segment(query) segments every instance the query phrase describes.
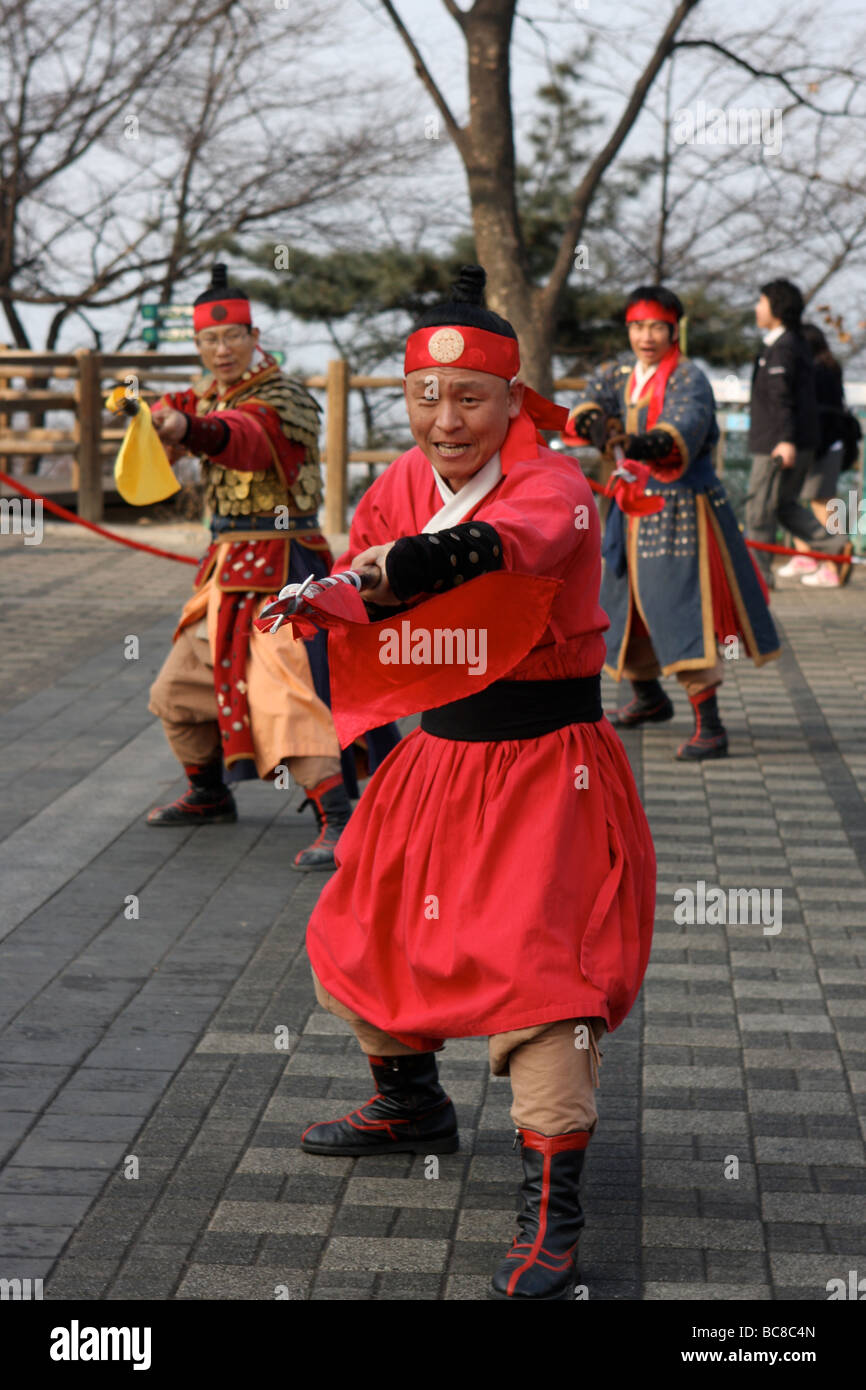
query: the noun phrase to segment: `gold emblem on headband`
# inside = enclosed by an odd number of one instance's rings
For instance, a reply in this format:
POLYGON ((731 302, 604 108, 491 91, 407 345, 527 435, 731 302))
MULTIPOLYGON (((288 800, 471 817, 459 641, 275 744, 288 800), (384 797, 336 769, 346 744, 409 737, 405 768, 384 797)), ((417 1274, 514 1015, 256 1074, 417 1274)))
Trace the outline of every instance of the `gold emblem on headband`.
POLYGON ((437 362, 444 364, 453 362, 460 358, 464 350, 465 342, 461 333, 456 328, 441 328, 432 334, 428 342, 428 350, 432 358, 437 362))

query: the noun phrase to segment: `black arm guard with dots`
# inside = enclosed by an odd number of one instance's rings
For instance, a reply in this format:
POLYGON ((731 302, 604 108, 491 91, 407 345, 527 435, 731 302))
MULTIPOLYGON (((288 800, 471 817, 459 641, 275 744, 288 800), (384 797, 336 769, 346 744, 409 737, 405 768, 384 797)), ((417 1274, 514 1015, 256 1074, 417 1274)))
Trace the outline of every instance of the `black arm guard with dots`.
POLYGON ((502 568, 502 548, 499 536, 493 527, 481 521, 471 521, 440 532, 400 538, 388 553, 385 564, 388 581, 395 597, 404 601, 421 594, 432 594, 450 589, 480 574, 502 568))

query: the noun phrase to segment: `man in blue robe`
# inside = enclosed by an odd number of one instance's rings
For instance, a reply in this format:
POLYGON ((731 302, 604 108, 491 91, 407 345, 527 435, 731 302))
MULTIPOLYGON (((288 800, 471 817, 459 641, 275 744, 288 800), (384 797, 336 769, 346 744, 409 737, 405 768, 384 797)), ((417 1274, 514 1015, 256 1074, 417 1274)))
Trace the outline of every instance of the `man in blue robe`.
POLYGON ((767 595, 741 534, 732 507, 712 465, 712 450, 719 437, 712 389, 706 375, 679 352, 678 327, 684 308, 676 295, 661 286, 641 286, 630 295, 624 313, 634 360, 604 364, 581 392, 566 429, 567 440, 622 447, 626 457, 648 467, 646 495, 663 497, 665 507, 652 515, 626 515, 614 501, 608 514, 603 550, 604 564, 600 601, 610 617, 606 670, 615 680, 630 679, 634 695, 612 718, 619 728, 672 719, 673 706, 658 677, 675 673, 694 708, 694 733, 676 752, 680 760, 726 757, 729 743, 719 713, 716 693, 724 678, 719 643, 728 657, 745 654, 758 664, 780 655, 779 640, 767 606, 767 595))

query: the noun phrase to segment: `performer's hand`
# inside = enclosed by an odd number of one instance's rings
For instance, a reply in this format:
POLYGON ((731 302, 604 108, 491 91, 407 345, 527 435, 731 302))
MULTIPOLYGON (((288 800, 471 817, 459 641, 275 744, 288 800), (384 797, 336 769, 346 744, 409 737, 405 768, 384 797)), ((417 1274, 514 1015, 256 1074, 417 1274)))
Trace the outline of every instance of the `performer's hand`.
POLYGON ((186 435, 188 424, 186 415, 170 407, 167 409, 154 411, 151 416, 154 427, 163 445, 178 445, 186 435))
POLYGON ((627 443, 631 437, 622 430, 621 426, 618 425, 616 430, 609 433, 606 440, 605 449, 612 453, 613 449, 617 447, 622 448, 627 455, 627 443))
POLYGON ((592 446, 599 452, 603 452, 606 444, 607 428, 607 420, 600 408, 596 408, 583 413, 581 421, 581 428, 584 438, 588 438, 592 446))
POLYGON ((797 449, 794 443, 784 442, 778 444, 772 452, 773 456, 779 458, 783 468, 791 468, 795 465, 797 449))
POLYGON ((351 568, 356 571, 360 571, 366 566, 377 565, 380 570, 383 579, 375 589, 364 589, 362 596, 365 603, 386 607, 401 606, 401 601, 394 595, 386 576, 385 560, 395 541, 384 545, 372 546, 357 555, 352 561, 351 568))

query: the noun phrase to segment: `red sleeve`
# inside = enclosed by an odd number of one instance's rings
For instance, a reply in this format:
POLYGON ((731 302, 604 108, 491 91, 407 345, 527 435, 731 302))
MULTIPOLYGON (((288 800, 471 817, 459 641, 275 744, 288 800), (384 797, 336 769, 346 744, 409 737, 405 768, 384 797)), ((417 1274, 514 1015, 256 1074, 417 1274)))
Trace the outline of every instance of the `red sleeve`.
POLYGON ((196 405, 198 398, 192 388, 180 392, 167 392, 152 403, 150 407, 151 412, 158 410, 173 409, 190 414, 196 415, 196 405))
POLYGON ((217 413, 216 417, 229 428, 229 441, 215 459, 221 466, 239 471, 265 470, 273 465, 273 456, 267 435, 262 425, 249 413, 240 409, 229 409, 217 413))
POLYGON ((388 496, 392 493, 394 482, 398 479, 397 466, 403 460, 398 460, 362 494, 351 523, 348 549, 338 558, 333 567, 334 574, 349 569, 355 556, 371 546, 385 544, 397 539, 404 533, 393 521, 393 500, 388 496))
POLYGON ((657 480, 663 482, 669 482, 678 480, 684 470, 682 457, 678 448, 675 446, 663 460, 652 460, 649 465, 652 476, 657 480))
POLYGON ((600 535, 600 525, 592 494, 582 474, 576 467, 567 472, 540 467, 524 480, 514 479, 511 488, 507 485, 491 503, 478 508, 477 516, 495 529, 502 539, 504 568, 521 573, 559 578, 575 559, 588 534, 600 535))

